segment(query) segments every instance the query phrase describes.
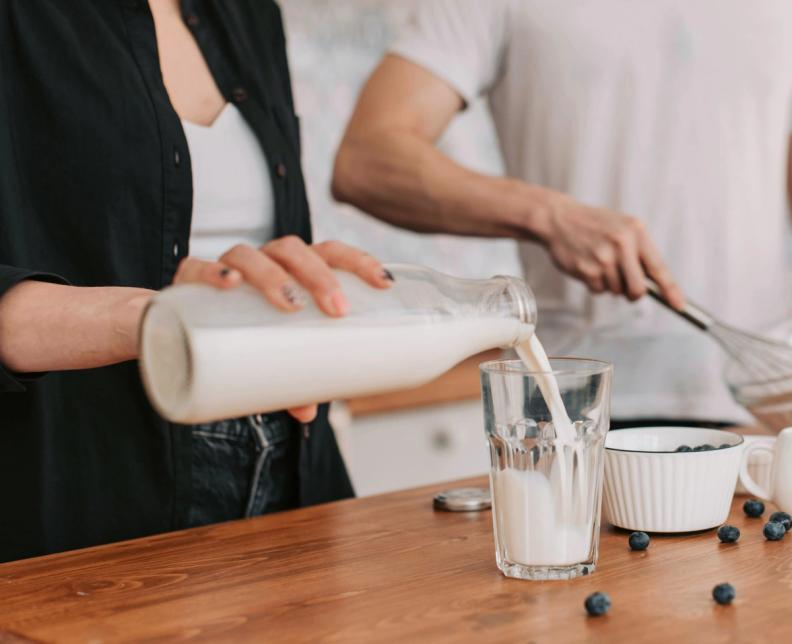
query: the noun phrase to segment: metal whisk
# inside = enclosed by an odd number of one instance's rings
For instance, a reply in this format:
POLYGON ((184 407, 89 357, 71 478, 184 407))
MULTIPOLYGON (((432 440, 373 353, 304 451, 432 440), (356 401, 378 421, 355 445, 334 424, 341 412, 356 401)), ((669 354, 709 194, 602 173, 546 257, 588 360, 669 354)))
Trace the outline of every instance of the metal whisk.
POLYGON ((720 321, 699 306, 689 301, 682 310, 675 309, 665 300, 656 284, 648 280, 647 285, 649 294, 656 300, 687 321, 708 334, 732 357, 744 368, 749 381, 767 383, 792 377, 792 345, 784 342, 741 330, 720 321))

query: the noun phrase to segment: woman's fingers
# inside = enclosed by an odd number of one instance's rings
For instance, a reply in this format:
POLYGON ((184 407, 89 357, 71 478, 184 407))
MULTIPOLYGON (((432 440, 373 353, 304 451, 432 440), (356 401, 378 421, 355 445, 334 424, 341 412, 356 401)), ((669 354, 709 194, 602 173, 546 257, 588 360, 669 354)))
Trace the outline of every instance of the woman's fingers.
POLYGON ((189 257, 181 262, 174 280, 175 283, 199 282, 209 284, 219 288, 229 288, 246 281, 259 290, 274 305, 284 310, 295 311, 305 304, 304 288, 314 298, 322 311, 331 316, 344 316, 349 306, 332 269, 338 269, 354 273, 369 284, 379 288, 388 288, 393 278, 377 260, 366 253, 339 242, 329 241, 311 247, 295 236, 288 236, 268 243, 258 250, 250 246, 242 244, 232 247, 216 263, 189 257))
POLYGON ((221 262, 239 272, 244 279, 262 293, 272 304, 285 311, 294 311, 302 307, 304 303, 304 298, 293 278, 279 264, 251 246, 240 244, 227 251, 221 258, 221 262))
POLYGON ((241 273, 221 262, 206 261, 191 257, 187 257, 180 262, 173 280, 174 284, 181 283, 205 283, 220 288, 232 288, 243 282, 241 273))
POLYGON ((393 278, 389 271, 383 268, 382 264, 368 253, 338 241, 326 241, 312 246, 313 250, 332 268, 344 270, 353 273, 371 285, 380 288, 387 288, 391 285, 393 278))
POLYGON ((316 417, 318 408, 317 405, 310 405, 289 409, 288 412, 294 418, 303 423, 307 423, 313 421, 316 417))
POLYGON ((278 264, 289 273, 313 296, 319 306, 326 314, 336 317, 345 315, 349 307, 348 303, 333 272, 324 260, 298 237, 288 236, 272 241, 261 248, 263 254, 278 264))
POLYGON ((174 283, 196 282, 205 283, 221 288, 233 287, 245 280, 259 290, 272 303, 283 310, 292 311, 301 308, 305 301, 304 288, 314 298, 322 311, 331 316, 344 316, 349 306, 332 269, 339 269, 354 273, 372 286, 386 289, 393 279, 377 260, 366 253, 339 242, 325 242, 314 247, 307 245, 295 235, 271 241, 260 249, 240 244, 230 249, 216 263, 189 257, 181 262, 174 283))

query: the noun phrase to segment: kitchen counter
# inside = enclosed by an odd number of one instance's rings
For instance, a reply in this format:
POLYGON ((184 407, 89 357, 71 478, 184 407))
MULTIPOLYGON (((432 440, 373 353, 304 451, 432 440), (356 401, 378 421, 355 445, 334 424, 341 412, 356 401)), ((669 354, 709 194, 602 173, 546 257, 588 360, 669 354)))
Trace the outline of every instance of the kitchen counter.
POLYGON ((487 361, 503 358, 503 350, 496 349, 480 353, 465 359, 431 382, 413 388, 353 398, 346 401, 349 413, 355 417, 365 416, 406 409, 410 409, 465 400, 480 400, 480 386, 479 365, 487 361))
MULTIPOLYGON (((200 528, 0 565, 0 642, 55 641, 93 642, 195 639, 212 641, 439 642, 558 642, 597 641, 631 642, 788 641, 792 630, 789 620, 792 592, 792 535, 779 542, 766 542, 762 535, 763 520, 744 517, 737 497, 729 520, 743 531, 738 544, 720 545, 713 531, 674 537, 655 536, 647 552, 630 552, 626 532, 603 527, 599 568, 593 575, 572 581, 532 582, 504 578, 495 566, 490 512, 464 514, 433 511, 431 496, 448 484, 428 487, 200 528), (614 605, 606 617, 588 619, 583 608, 584 597, 598 589, 609 593, 614 605), (727 580, 736 587, 737 598, 732 606, 716 606, 711 597, 711 587, 727 580)), ((486 485, 486 478, 464 482, 486 485)))

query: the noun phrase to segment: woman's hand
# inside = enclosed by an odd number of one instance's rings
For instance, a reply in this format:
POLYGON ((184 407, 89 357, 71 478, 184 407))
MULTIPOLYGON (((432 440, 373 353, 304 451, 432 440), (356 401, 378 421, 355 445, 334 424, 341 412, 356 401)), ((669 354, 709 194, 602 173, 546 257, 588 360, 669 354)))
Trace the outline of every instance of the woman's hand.
POLYGON ((606 291, 616 294, 623 294, 634 301, 645 295, 647 277, 655 281, 670 304, 676 308, 684 307, 684 296, 640 220, 611 210, 586 206, 561 195, 551 209, 547 224, 541 237, 556 264, 567 273, 582 280, 595 293, 606 291))
MULTIPOLYGON (((187 257, 181 263, 174 278, 174 283, 204 283, 220 288, 233 288, 245 281, 259 290, 266 299, 281 310, 295 312, 304 306, 303 291, 307 291, 323 312, 332 317, 340 317, 348 313, 348 303, 331 269, 340 269, 355 274, 375 288, 388 288, 392 279, 376 259, 364 252, 337 241, 328 241, 309 246, 296 236, 288 236, 271 241, 258 249, 245 245, 234 246, 216 262, 187 257)), ((316 405, 289 409, 290 414, 302 422, 310 422, 316 415, 316 405)))

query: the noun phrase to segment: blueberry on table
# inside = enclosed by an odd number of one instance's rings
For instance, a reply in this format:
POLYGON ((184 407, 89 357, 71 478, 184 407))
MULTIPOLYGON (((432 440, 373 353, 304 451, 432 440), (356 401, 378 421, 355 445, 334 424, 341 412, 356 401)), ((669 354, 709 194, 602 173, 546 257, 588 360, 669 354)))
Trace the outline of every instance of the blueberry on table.
POLYGON ((644 550, 650 545, 650 539, 649 535, 641 531, 638 531, 631 533, 628 540, 631 550, 638 551, 644 550))
POLYGON ((712 591, 712 596, 717 603, 723 605, 727 605, 731 603, 735 597, 736 593, 734 587, 728 583, 722 583, 715 586, 712 591))
POLYGON ((711 451, 716 449, 713 445, 709 444, 703 444, 693 448, 693 451, 711 451))
POLYGON ((774 541, 778 541, 782 539, 786 532, 783 524, 775 521, 771 521, 766 523, 763 530, 764 535, 767 540, 774 541))
POLYGON ((759 500, 755 499, 751 499, 746 501, 743 505, 743 511, 747 516, 755 518, 760 517, 764 513, 765 507, 763 502, 759 500))
POLYGON ((784 527, 786 531, 789 531, 792 526, 792 517, 789 513, 778 511, 770 515, 769 521, 781 523, 784 527))
POLYGON ((596 592, 587 597, 585 601, 585 608, 589 615, 594 616, 601 616, 608 612, 611 606, 611 601, 609 597, 606 593, 596 592))
POLYGON ((729 525, 723 525, 717 530, 717 535, 721 542, 726 543, 734 543, 739 539, 740 535, 740 531, 737 527, 729 525))
POLYGON ((676 452, 689 452, 693 451, 691 447, 687 445, 681 445, 675 449, 676 452))

